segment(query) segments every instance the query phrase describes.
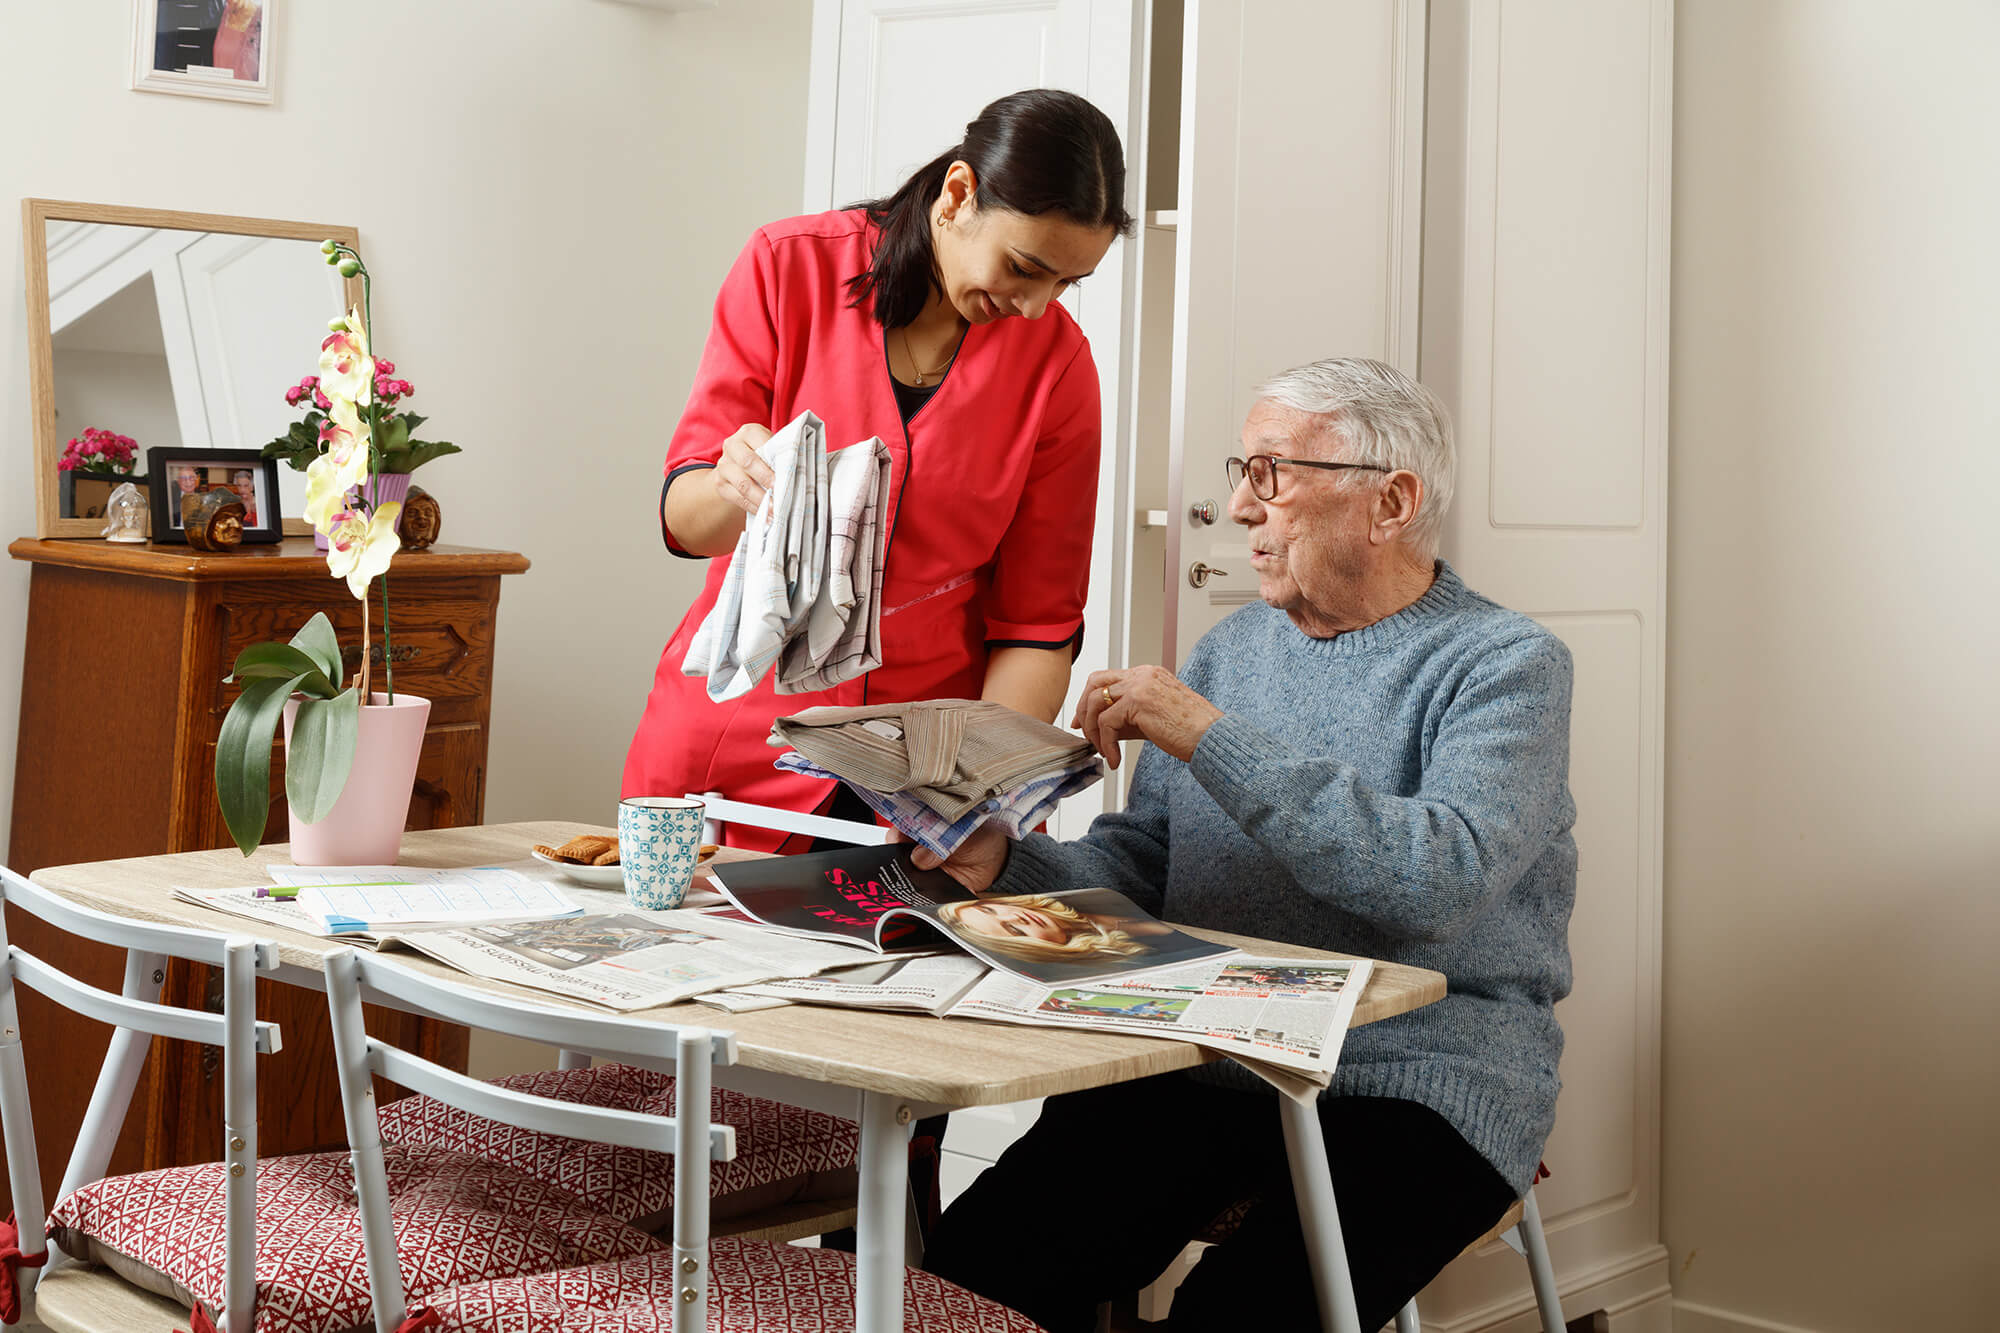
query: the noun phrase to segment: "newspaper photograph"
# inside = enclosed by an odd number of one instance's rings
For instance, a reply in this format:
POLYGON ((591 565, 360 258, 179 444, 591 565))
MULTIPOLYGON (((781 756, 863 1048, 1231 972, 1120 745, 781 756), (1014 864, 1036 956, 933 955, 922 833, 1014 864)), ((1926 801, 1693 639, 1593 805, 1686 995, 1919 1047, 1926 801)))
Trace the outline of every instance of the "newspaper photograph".
POLYGON ((994 972, 948 1010, 948 1015, 1015 1023, 1073 1027, 1186 1040, 1239 1057, 1252 1067, 1271 1066, 1300 1074, 1315 1088, 1327 1086, 1370 967, 1366 960, 1269 958, 1240 955, 1109 984, 1049 988, 994 972))

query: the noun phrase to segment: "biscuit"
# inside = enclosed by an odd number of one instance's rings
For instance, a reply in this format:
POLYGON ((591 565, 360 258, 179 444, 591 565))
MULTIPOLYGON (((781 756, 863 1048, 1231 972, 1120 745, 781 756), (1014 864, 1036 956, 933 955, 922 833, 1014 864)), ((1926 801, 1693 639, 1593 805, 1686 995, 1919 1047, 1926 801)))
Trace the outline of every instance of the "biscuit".
POLYGON ((595 866, 614 866, 620 864, 620 856, 619 849, 614 845, 595 856, 589 863, 595 866))
POLYGON ((603 835, 579 835, 569 840, 556 849, 556 854, 563 859, 577 863, 589 863, 607 850, 616 850, 617 838, 603 835))

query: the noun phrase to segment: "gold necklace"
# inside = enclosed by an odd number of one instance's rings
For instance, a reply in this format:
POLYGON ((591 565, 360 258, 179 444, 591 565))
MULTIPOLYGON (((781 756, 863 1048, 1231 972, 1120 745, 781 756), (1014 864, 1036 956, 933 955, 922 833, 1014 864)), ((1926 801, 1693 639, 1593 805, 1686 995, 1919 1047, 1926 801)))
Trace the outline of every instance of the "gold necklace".
POLYGON ((948 358, 944 365, 934 370, 927 372, 916 362, 908 331, 909 325, 904 325, 902 330, 907 358, 916 376, 915 387, 925 387, 927 375, 942 375, 949 367, 955 354, 958 342, 963 338, 963 329, 953 341, 952 350, 954 355, 948 358))

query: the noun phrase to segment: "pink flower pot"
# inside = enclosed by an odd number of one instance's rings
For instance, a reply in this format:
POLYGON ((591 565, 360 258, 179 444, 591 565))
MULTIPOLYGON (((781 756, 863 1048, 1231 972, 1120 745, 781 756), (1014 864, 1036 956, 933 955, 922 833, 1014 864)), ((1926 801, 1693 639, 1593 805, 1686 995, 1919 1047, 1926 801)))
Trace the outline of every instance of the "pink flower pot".
MULTIPOLYGON (((319 823, 305 824, 295 811, 290 813, 291 863, 302 866, 387 865, 397 863, 430 709, 430 700, 399 692, 391 706, 385 693, 375 692, 360 712, 356 755, 347 781, 332 810, 319 823)), ((283 728, 289 745, 298 699, 286 703, 283 728)))

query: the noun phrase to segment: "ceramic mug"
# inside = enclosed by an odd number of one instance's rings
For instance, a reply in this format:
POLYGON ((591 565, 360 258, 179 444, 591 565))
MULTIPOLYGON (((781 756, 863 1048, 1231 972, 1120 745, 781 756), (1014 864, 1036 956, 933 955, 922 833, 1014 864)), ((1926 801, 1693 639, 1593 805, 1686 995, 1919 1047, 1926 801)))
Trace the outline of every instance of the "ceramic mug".
POLYGON ((699 799, 676 797, 637 797, 621 800, 618 815, 620 861, 628 900, 636 907, 648 910, 671 910, 682 906, 698 859, 706 804, 699 799))

